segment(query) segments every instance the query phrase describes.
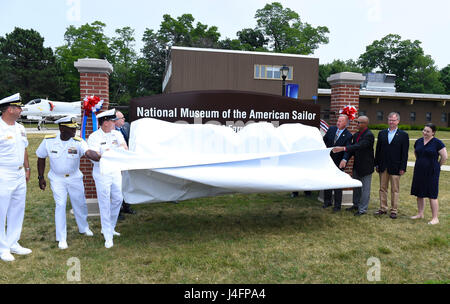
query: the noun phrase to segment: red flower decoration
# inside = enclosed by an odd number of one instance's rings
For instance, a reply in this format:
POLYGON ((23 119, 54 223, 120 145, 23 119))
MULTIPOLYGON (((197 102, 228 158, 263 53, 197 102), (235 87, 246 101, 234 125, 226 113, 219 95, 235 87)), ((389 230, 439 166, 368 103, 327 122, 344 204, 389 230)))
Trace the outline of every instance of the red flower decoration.
POLYGON ((348 116, 349 120, 354 120, 356 117, 357 110, 356 107, 348 105, 348 106, 345 107, 338 113, 343 114, 344 114, 348 116))
POLYGON ((103 102, 98 96, 86 96, 84 100, 83 101, 82 108, 85 112, 87 116, 88 115, 92 112, 94 112, 94 113, 101 109, 103 102))

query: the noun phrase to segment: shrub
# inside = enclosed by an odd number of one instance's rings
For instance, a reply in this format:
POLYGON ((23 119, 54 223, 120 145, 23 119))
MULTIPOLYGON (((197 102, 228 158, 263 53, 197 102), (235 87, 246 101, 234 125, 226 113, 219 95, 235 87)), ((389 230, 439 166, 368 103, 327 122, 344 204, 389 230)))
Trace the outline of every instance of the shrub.
POLYGON ((387 129, 388 127, 388 125, 386 124, 375 124, 367 126, 370 128, 368 129, 376 130, 380 130, 387 129))

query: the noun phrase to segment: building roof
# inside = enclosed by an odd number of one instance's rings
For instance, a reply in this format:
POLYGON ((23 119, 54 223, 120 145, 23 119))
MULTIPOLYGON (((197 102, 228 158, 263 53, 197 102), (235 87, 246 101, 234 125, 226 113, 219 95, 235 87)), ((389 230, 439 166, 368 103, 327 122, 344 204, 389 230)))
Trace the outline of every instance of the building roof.
POLYGON ((289 54, 285 53, 261 52, 249 51, 227 50, 222 49, 200 48, 186 47, 172 46, 171 49, 174 50, 181 50, 192 51, 207 52, 228 53, 236 54, 253 55, 270 56, 289 57, 306 58, 319 59, 318 57, 314 57, 309 55, 289 54))
MULTIPOLYGON (((397 99, 406 99, 437 100, 441 101, 450 100, 450 95, 438 94, 411 93, 397 92, 382 92, 376 91, 360 90, 359 94, 362 97, 386 98, 397 99)), ((331 89, 324 89, 318 88, 318 95, 326 96, 331 94, 331 89)))

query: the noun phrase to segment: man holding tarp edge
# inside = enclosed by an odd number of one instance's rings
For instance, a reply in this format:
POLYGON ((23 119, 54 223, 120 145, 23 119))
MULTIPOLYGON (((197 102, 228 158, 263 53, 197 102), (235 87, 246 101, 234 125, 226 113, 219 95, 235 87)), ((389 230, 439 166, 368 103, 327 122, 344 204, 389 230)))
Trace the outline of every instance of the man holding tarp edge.
POLYGON ((344 151, 345 153, 339 166, 342 170, 346 165, 349 159, 353 156, 354 160, 352 178, 359 180, 362 184, 362 188, 353 188, 353 206, 346 209, 348 211, 356 211, 354 215, 358 216, 366 214, 370 199, 372 174, 374 171, 374 153, 373 149, 374 141, 374 136, 368 128, 369 119, 365 116, 360 116, 356 121, 359 131, 353 135, 350 145, 332 148, 334 153, 341 153, 344 151))

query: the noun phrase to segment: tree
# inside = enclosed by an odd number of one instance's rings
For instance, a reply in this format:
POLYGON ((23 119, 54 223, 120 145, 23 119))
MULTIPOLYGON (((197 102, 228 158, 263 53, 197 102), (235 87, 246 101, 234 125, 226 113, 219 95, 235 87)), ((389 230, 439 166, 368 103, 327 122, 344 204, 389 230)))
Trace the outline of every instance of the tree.
POLYGON ((165 69, 168 52, 168 49, 166 49, 167 43, 156 33, 151 29, 146 29, 142 41, 144 42, 144 46, 142 50, 143 56, 143 60, 141 63, 145 70, 146 71, 145 76, 141 81, 141 84, 144 85, 145 91, 153 92, 151 94, 156 94, 161 93, 162 89, 163 74, 165 69))
POLYGON ((239 39, 241 45, 241 49, 248 51, 269 51, 263 46, 268 43, 268 39, 264 37, 264 35, 262 31, 258 29, 245 28, 240 31, 236 32, 239 39))
POLYGON ((327 27, 323 26, 313 27, 310 24, 301 22, 299 14, 289 8, 285 8, 278 2, 274 2, 266 5, 263 9, 258 9, 255 15, 257 22, 258 29, 269 39, 269 49, 275 52, 279 52, 297 54, 311 54, 318 48, 319 44, 325 44, 329 41, 326 35, 329 31, 327 27))
POLYGON ((134 67, 138 58, 136 53, 134 50, 134 30, 129 27, 124 27, 115 31, 118 36, 112 38, 110 44, 111 62, 115 68, 110 76, 109 86, 110 92, 110 100, 120 104, 126 104, 136 93, 137 87, 135 83, 134 67))
POLYGON ((79 74, 74 66, 74 62, 81 58, 93 58, 106 59, 111 62, 113 61, 109 46, 110 40, 104 33, 105 24, 99 21, 92 22, 94 23, 82 25, 78 28, 72 25, 67 28, 64 36, 65 44, 62 46, 56 48, 57 59, 64 73, 64 77, 68 88, 64 98, 71 101, 80 99, 79 82, 79 74))
POLYGON ((401 36, 394 34, 389 34, 380 40, 376 40, 370 45, 366 47, 366 52, 361 55, 358 62, 364 69, 377 70, 383 73, 391 73, 396 75, 396 90, 402 92, 433 93, 442 93, 444 89, 443 85, 439 82, 439 72, 434 65, 434 62, 429 55, 425 55, 419 41, 401 40, 401 36))
POLYGON ((197 22, 196 26, 193 25, 195 20, 191 14, 184 14, 176 19, 167 14, 163 16, 163 20, 160 25, 160 29, 156 32, 151 29, 146 29, 142 40, 144 44, 142 51, 143 55, 143 59, 140 63, 139 69, 146 68, 145 77, 140 79, 140 83, 145 86, 141 89, 145 92, 151 92, 155 94, 160 93, 162 89, 163 74, 167 64, 168 49, 172 46, 180 46, 210 48, 216 48, 220 45, 219 41, 220 35, 216 26, 207 27, 207 25, 197 22))
POLYGON ((0 38, 0 93, 3 97, 19 92, 25 102, 35 98, 47 98, 59 99, 63 95, 62 75, 56 63, 55 57, 51 48, 44 48, 44 38, 36 31, 32 29, 29 30, 16 27, 12 32, 0 38))
POLYGON ((329 88, 331 87, 328 82, 327 79, 330 75, 342 72, 349 72, 364 73, 368 70, 364 70, 358 63, 351 59, 345 61, 337 59, 339 60, 333 60, 333 62, 326 64, 319 64, 319 83, 318 88, 329 88))
POLYGON ((440 71, 440 80, 443 85, 445 89, 445 94, 450 94, 450 64, 449 64, 440 71))
POLYGON ((170 46, 174 45, 179 46, 197 47, 206 48, 212 48, 216 47, 220 37, 217 26, 208 27, 207 25, 198 22, 194 28, 193 24, 195 19, 191 14, 184 14, 176 19, 172 18, 169 14, 164 15, 158 34, 158 39, 163 43, 170 46))

